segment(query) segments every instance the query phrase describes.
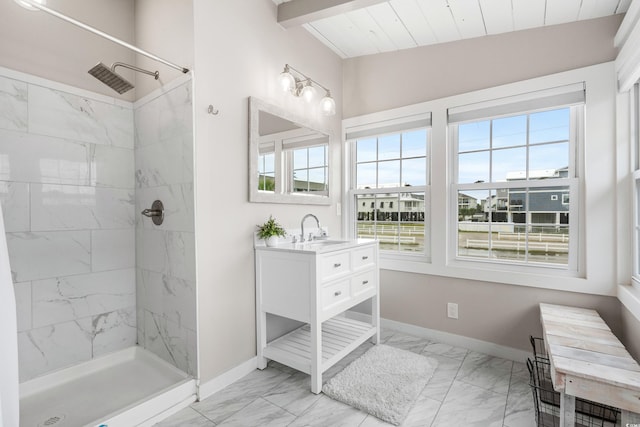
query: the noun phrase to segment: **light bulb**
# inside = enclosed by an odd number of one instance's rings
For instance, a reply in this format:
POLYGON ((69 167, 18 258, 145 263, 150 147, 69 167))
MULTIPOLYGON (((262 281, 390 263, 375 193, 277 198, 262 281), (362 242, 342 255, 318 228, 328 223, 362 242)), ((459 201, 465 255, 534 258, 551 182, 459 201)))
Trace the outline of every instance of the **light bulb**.
MULTIPOLYGON (((14 0, 17 4, 28 10, 34 11, 38 11, 39 9, 35 7, 29 2, 22 0, 14 0)), ((46 0, 30 0, 34 3, 40 4, 42 5, 46 5, 46 0)))
POLYGON ((288 92, 292 91, 296 84, 294 76, 290 73, 288 65, 287 67, 286 65, 284 70, 279 76, 279 82, 284 92, 288 92))
POLYGON ((305 85, 302 89, 300 93, 300 95, 308 104, 312 101, 315 96, 315 88, 311 85, 311 81, 309 80, 308 79, 305 85))
POLYGON ((335 115, 336 110, 335 101, 331 96, 329 91, 327 90, 325 97, 321 99, 320 105, 322 113, 326 116, 331 116, 335 115))

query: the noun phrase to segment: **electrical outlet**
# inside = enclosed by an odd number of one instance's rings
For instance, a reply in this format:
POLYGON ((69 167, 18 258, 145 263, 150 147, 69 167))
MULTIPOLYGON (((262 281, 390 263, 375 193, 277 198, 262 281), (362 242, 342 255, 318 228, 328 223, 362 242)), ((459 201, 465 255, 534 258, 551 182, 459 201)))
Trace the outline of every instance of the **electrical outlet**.
POLYGON ((341 203, 339 202, 337 202, 336 207, 336 212, 337 216, 341 216, 341 203))
POLYGON ((458 319, 458 304, 456 303, 448 303, 447 306, 447 314, 449 318, 458 319))

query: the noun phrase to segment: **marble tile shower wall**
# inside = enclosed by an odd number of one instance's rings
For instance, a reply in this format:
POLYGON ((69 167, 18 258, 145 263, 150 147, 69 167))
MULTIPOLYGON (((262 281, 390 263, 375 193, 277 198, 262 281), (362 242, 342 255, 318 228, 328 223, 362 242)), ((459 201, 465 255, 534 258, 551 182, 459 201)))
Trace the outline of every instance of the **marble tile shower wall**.
POLYGON ((20 380, 25 381, 59 368, 70 366, 136 343, 134 152, 134 124, 132 107, 106 98, 90 98, 44 86, 41 79, 16 79, 0 75, 0 201, 3 207, 9 252, 18 310, 20 380))
POLYGON ((138 343, 154 353, 187 373, 195 375, 196 363, 196 318, 193 156, 192 92, 190 80, 177 86, 162 95, 134 108, 135 126, 135 149, 136 213, 151 207, 154 200, 162 200, 165 210, 165 217, 162 226, 155 226, 151 220, 136 214, 136 267, 138 343))

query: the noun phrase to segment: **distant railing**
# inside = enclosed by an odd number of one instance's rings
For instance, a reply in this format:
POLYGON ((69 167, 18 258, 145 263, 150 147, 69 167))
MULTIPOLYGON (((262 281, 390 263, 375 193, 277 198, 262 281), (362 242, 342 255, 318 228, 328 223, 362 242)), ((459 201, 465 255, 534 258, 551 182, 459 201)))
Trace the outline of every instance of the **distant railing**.
POLYGON ((465 248, 470 249, 486 249, 499 250, 518 251, 518 252, 527 250, 531 252, 532 251, 550 253, 568 253, 569 249, 568 243, 539 242, 535 241, 524 242, 516 241, 491 241, 485 240, 467 239, 465 243, 465 248))
POLYGON ((547 233, 536 233, 530 232, 526 233, 522 232, 516 232, 512 233, 506 232, 498 232, 497 238, 500 240, 526 240, 527 238, 531 242, 536 240, 540 242, 545 241, 552 241, 561 242, 565 243, 569 241, 569 235, 566 233, 549 234, 547 233))
POLYGON ((397 234, 400 228, 400 234, 405 234, 414 235, 412 234, 423 235, 424 233, 424 225, 418 225, 415 226, 411 225, 403 225, 399 227, 396 225, 383 224, 379 224, 375 226, 371 225, 364 225, 358 224, 357 228, 358 234, 363 233, 373 234, 378 233, 386 233, 397 234))
POLYGON ((388 235, 384 235, 378 234, 377 236, 373 234, 358 234, 358 238, 372 238, 370 239, 376 238, 381 243, 389 243, 412 244, 417 244, 415 237, 406 236, 388 235))

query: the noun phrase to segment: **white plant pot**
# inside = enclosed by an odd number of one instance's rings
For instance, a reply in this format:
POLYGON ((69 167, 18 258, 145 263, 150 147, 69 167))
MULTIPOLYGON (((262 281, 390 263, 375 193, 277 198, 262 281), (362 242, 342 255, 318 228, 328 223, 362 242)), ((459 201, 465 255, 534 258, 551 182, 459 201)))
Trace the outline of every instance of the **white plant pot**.
POLYGON ((279 241, 279 240, 278 236, 270 236, 272 237, 268 237, 265 241, 267 247, 274 247, 278 245, 279 241))

